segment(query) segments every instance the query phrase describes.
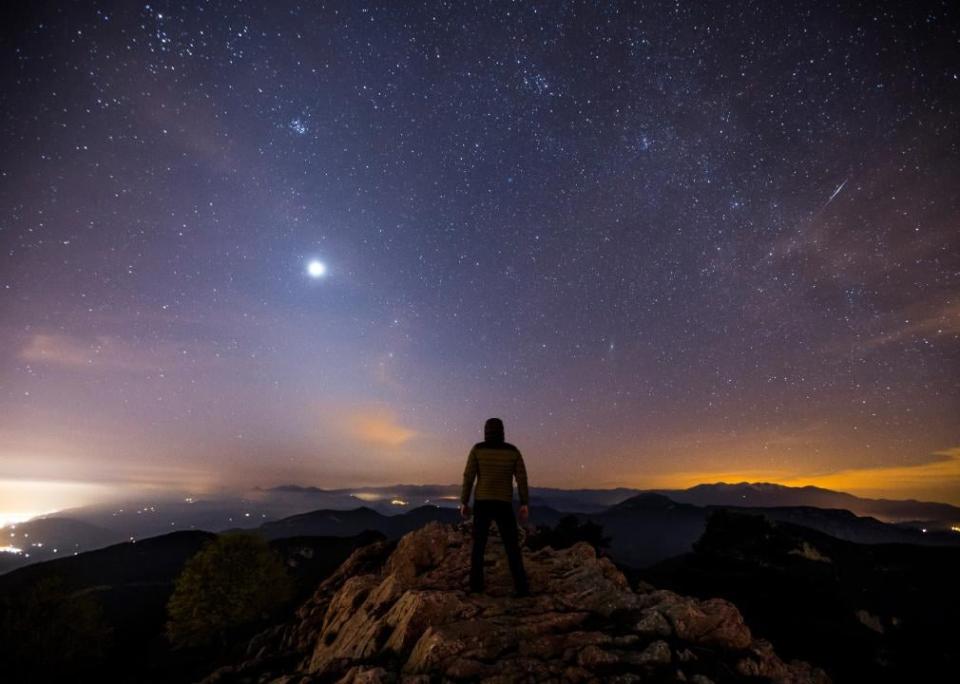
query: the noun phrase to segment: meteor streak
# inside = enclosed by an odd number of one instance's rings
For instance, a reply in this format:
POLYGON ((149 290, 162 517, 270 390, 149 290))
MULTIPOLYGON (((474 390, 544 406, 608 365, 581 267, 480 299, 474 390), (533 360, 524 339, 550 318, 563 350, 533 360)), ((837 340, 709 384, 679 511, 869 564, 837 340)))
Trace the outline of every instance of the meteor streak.
POLYGON ((838 186, 827 201, 824 206, 825 207, 831 203, 835 198, 842 190, 847 183, 849 179, 847 178, 838 186))

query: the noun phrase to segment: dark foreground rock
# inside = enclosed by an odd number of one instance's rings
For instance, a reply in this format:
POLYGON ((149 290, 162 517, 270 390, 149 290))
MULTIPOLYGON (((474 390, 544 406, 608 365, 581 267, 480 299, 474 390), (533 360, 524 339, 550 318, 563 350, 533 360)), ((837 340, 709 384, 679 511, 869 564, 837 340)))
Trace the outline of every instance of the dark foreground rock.
POLYGON ((205 682, 370 682, 525 681, 588 682, 776 682, 784 684, 828 683, 824 672, 801 661, 782 662, 769 643, 752 636, 735 605, 720 599, 701 601, 665 591, 634 592, 614 564, 583 543, 558 551, 548 548, 523 554, 533 593, 532 597, 512 599, 509 575, 499 538, 491 538, 487 558, 487 595, 466 594, 470 536, 454 525, 432 523, 403 537, 394 547, 384 541, 358 550, 300 607, 295 621, 263 633, 251 641, 245 662, 213 672, 205 682))

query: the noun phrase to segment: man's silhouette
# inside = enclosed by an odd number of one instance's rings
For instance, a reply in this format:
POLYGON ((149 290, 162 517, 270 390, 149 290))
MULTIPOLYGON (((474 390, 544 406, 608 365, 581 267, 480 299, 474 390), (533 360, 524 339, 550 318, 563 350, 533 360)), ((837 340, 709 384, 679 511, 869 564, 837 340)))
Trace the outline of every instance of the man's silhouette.
POLYGON ((513 479, 516 478, 520 504, 519 513, 521 524, 527 521, 529 499, 525 465, 518 449, 505 441, 503 422, 496 417, 486 421, 484 429, 485 440, 474 445, 469 454, 463 477, 460 514, 467 518, 470 514, 469 499, 476 479, 473 543, 471 560, 470 587, 471 592, 482 592, 484 587, 483 569, 484 555, 491 520, 496 521, 504 545, 515 587, 515 597, 529 595, 527 580, 522 560, 513 508, 513 479))

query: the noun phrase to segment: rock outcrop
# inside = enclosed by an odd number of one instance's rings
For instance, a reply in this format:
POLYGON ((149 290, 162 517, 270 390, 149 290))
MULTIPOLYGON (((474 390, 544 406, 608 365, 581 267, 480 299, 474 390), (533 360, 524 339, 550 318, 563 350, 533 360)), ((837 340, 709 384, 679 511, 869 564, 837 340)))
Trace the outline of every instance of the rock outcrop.
POLYGON ((658 682, 700 682, 770 681, 785 684, 828 683, 824 672, 800 661, 784 663, 765 640, 754 639, 736 607, 721 598, 701 601, 667 591, 631 589, 621 572, 584 542, 560 551, 548 547, 524 556, 533 596, 515 600, 500 540, 492 538, 487 553, 487 594, 466 594, 470 536, 456 526, 432 523, 403 537, 394 548, 384 541, 357 550, 298 611, 295 621, 262 634, 251 641, 246 662, 214 672, 206 682, 264 682, 419 683, 455 681, 658 682))

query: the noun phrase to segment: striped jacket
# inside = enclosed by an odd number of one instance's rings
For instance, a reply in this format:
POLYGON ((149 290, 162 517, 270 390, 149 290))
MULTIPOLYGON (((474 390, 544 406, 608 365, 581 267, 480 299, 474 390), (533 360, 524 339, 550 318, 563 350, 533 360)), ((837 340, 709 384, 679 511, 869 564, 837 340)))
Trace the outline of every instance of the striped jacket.
POLYGON ((483 441, 476 444, 470 451, 464 472, 461 494, 461 503, 468 504, 475 479, 476 482, 475 500, 496 500, 513 502, 513 479, 516 478, 520 504, 528 506, 529 498, 526 471, 522 455, 514 445, 504 442, 483 441))

